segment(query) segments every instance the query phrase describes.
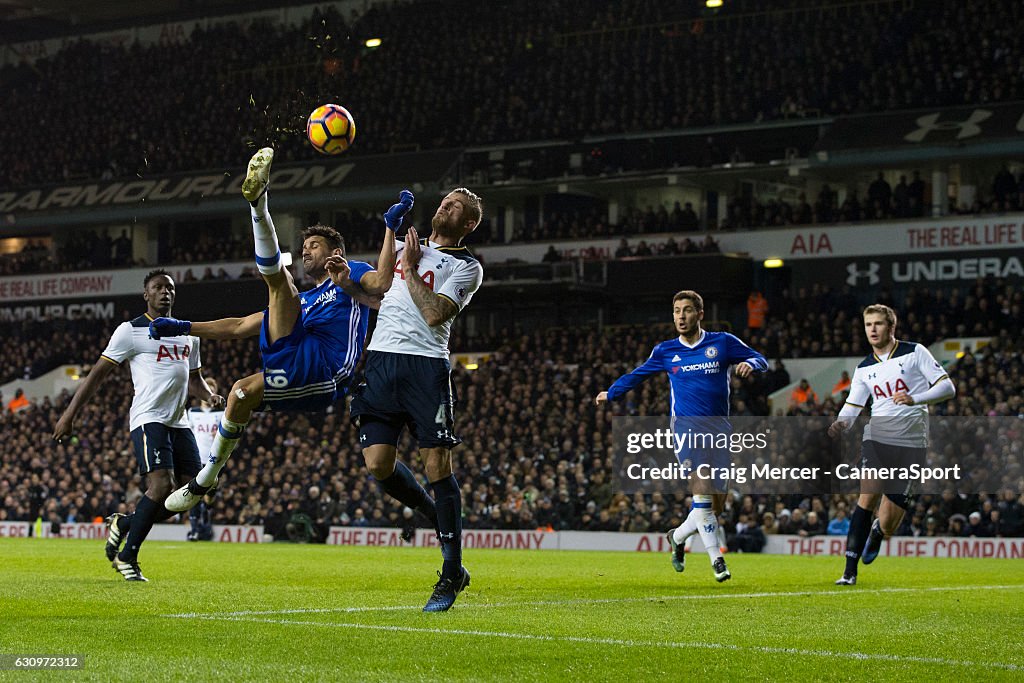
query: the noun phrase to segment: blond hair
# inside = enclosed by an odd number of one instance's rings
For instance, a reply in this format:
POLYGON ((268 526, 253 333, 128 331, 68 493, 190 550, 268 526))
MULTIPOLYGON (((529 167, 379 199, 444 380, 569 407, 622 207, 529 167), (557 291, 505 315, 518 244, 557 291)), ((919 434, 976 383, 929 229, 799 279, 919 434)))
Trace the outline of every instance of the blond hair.
POLYGON ((897 322, 897 315, 894 309, 886 305, 877 303, 868 306, 863 310, 863 316, 865 317, 870 314, 878 314, 882 315, 893 329, 895 329, 897 322))

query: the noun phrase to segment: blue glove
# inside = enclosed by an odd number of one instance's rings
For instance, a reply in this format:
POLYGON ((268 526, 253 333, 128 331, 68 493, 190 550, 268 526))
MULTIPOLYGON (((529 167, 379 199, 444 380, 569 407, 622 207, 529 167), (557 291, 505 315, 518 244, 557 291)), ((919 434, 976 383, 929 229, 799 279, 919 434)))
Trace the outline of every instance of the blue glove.
POLYGON ((412 208, 414 204, 414 196, 412 192, 408 190, 403 190, 400 194, 399 198, 399 203, 393 205, 383 214, 386 226, 390 229, 396 230, 401 226, 403 218, 412 208))
POLYGON ((149 324, 149 335, 151 339, 160 339, 163 337, 171 337, 187 335, 191 331, 192 321, 173 319, 175 318, 158 317, 149 324))

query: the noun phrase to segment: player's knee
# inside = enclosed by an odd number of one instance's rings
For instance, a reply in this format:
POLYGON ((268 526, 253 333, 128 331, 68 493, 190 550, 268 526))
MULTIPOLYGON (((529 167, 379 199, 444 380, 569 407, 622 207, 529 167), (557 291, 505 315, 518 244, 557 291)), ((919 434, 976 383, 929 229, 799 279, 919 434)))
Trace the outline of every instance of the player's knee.
POLYGON ((160 470, 149 475, 146 494, 147 497, 156 502, 161 502, 169 496, 173 489, 171 480, 169 474, 170 470, 160 470))
POLYGON ((395 458, 392 454, 390 458, 382 449, 380 452, 370 453, 371 449, 365 449, 363 453, 366 466, 368 471, 376 480, 380 481, 388 478, 395 472, 395 458))
POLYGON ((421 457, 424 469, 429 481, 433 482, 447 477, 453 474, 451 451, 445 448, 431 448, 427 449, 421 449, 421 457))
POLYGON ((263 393, 263 383, 261 375, 255 375, 238 380, 234 383, 228 398, 229 406, 236 406, 248 408, 252 408, 259 405, 262 401, 263 393))

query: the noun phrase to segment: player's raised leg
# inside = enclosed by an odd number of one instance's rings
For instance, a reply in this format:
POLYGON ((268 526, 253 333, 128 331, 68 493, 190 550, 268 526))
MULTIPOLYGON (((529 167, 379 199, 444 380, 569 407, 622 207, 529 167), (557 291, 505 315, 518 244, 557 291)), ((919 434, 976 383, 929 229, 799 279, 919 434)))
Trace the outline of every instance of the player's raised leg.
POLYGON ((274 154, 272 148, 263 148, 252 157, 248 165, 247 174, 242 186, 243 196, 249 201, 254 240, 255 255, 257 267, 269 289, 269 299, 267 327, 267 343, 272 343, 291 334, 300 313, 300 305, 297 288, 289 271, 282 266, 278 239, 268 205, 268 192, 271 166, 274 154))
POLYGON ((909 496, 902 494, 884 494, 878 509, 878 516, 874 521, 863 548, 861 560, 864 564, 871 564, 878 556, 883 541, 894 534, 903 520, 909 501, 909 496))
POLYGON ((452 607, 458 594, 470 584, 470 574, 462 565, 462 509, 461 490, 453 473, 451 451, 448 447, 420 448, 420 454, 427 476, 430 481, 437 512, 437 520, 443 563, 439 579, 429 600, 424 608, 426 612, 446 611, 452 607))
POLYGON ((208 459, 196 477, 170 494, 164 502, 165 507, 170 511, 179 512, 187 511, 199 503, 202 499, 216 484, 219 474, 237 445, 252 414, 263 403, 264 389, 264 373, 257 373, 236 382, 228 395, 225 413, 214 439, 208 459))

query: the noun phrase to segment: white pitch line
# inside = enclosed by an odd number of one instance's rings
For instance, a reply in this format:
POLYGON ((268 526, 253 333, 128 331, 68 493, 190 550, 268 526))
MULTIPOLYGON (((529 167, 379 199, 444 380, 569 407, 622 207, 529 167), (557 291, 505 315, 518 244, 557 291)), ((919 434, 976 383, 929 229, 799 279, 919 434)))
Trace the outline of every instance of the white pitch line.
POLYGON ((746 646, 722 643, 657 641, 639 641, 608 638, 576 636, 560 636, 494 631, 489 631, 367 624, 233 617, 205 616, 200 618, 209 620, 301 626, 310 626, 438 635, 453 635, 500 638, 519 640, 633 647, 743 651, 802 656, 942 665, 964 667, 983 667, 1013 671, 1024 671, 1024 665, 997 662, 983 662, 927 657, 857 652, 843 652, 767 646, 746 646))
MULTIPOLYGON (((465 602, 459 603, 460 611, 475 608, 535 607, 593 605, 673 601, 815 596, 852 596, 868 594, 935 592, 950 592, 984 590, 1024 590, 1024 584, 1010 585, 976 585, 913 587, 896 587, 873 589, 850 588, 838 590, 709 594, 614 598, 607 598, 513 602, 479 603, 465 602)), ((167 618, 214 618, 298 614, 354 613, 420 610, 421 605, 402 605, 398 606, 360 606, 329 608, 304 608, 257 611, 238 611, 214 613, 185 613, 161 615, 167 618)))

